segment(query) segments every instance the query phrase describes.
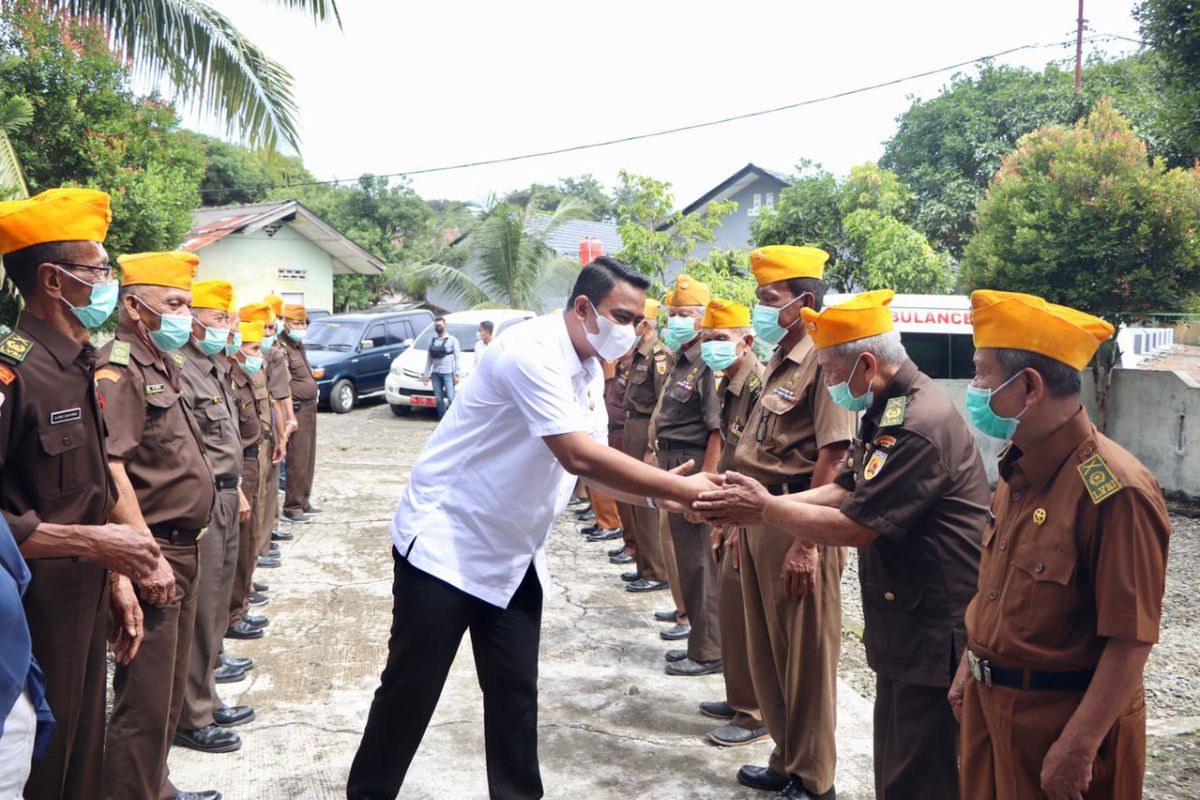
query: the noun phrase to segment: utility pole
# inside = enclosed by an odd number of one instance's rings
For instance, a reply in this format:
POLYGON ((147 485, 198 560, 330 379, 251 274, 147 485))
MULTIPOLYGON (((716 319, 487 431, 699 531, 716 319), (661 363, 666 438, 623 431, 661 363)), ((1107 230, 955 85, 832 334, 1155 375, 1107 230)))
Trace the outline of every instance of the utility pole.
POLYGON ((1075 73, 1075 95, 1078 97, 1081 91, 1082 79, 1082 60, 1083 44, 1084 22, 1084 0, 1079 0, 1078 6, 1077 29, 1075 73))

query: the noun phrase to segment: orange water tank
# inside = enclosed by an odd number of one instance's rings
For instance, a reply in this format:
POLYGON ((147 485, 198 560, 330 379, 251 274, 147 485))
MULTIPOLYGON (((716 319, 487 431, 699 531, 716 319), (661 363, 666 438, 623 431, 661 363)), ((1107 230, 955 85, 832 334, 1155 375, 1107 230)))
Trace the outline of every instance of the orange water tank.
POLYGON ((597 258, 604 255, 603 243, 598 238, 589 236, 581 241, 579 248, 580 261, 581 265, 586 266, 597 258))

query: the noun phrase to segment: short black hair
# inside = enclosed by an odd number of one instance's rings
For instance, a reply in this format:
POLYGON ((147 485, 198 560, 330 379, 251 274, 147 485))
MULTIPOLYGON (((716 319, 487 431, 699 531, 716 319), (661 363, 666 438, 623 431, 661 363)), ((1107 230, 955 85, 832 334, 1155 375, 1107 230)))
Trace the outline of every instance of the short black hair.
POLYGON ((1038 353, 1013 349, 999 348, 994 351, 1006 381, 1024 369, 1033 369, 1042 377, 1049 395, 1056 398, 1061 398, 1079 394, 1081 390, 1081 373, 1071 366, 1038 353))
POLYGON ((814 303, 812 307, 814 311, 822 311, 827 287, 824 281, 814 278, 801 277, 786 280, 786 284, 793 297, 798 297, 805 293, 811 293, 814 297, 814 303))
POLYGON ((480 323, 480 327, 489 334, 494 333, 494 326, 493 322, 489 320, 485 320, 480 323))
POLYGON ((651 284, 649 279, 636 271, 629 265, 611 256, 600 256, 591 262, 582 269, 575 283, 566 305, 568 309, 572 308, 577 298, 582 295, 587 297, 596 308, 611 292, 618 282, 627 283, 642 291, 648 290, 651 284))
POLYGON ((74 241, 44 243, 30 246, 5 255, 3 259, 5 270, 23 296, 30 297, 37 291, 37 267, 44 263, 70 262, 78 258, 73 248, 74 241))
POLYGON ((433 321, 435 322, 435 323, 440 321, 442 322, 446 322, 445 318, 441 316, 436 316, 433 321))

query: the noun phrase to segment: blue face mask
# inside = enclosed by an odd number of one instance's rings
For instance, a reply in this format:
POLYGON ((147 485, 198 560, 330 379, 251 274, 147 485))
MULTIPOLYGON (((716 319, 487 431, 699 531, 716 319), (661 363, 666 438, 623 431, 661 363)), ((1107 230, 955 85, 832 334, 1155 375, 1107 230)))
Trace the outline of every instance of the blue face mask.
MULTIPOLYGON (((115 309, 118 301, 119 284, 113 280, 103 283, 87 284, 92 288, 88 306, 78 307, 74 306, 62 298, 80 322, 85 328, 92 329, 98 328, 111 316, 115 309)), ((61 273, 81 283, 88 283, 59 267, 61 273)))
POLYGON ((664 340, 668 347, 675 351, 696 337, 695 319, 689 317, 673 316, 668 318, 666 329, 664 333, 664 340))
POLYGON ((262 350, 264 353, 270 350, 274 343, 278 335, 264 335, 263 339, 261 343, 262 350))
POLYGON ((298 329, 294 328, 287 331, 288 335, 291 340, 297 343, 301 343, 305 338, 307 333, 307 329, 298 329))
POLYGON ((826 387, 833 401, 839 406, 851 412, 860 412, 869 407, 873 400, 873 392, 869 388, 860 396, 854 396, 850 388, 849 383, 862 359, 855 363, 846 381, 835 385, 826 387))
POLYGON ((260 357, 245 355, 243 362, 239 362, 241 367, 248 375, 252 375, 260 371, 263 365, 263 359, 260 357))
POLYGON ((160 318, 159 330, 148 331, 150 337, 155 346, 162 352, 168 352, 178 349, 187 343, 191 337, 192 327, 192 316, 188 314, 162 314, 149 307, 145 302, 138 298, 138 302, 145 308, 160 318))
POLYGON ((726 341, 707 341, 701 343, 701 355, 704 362, 714 371, 723 371, 733 364, 737 359, 737 343, 726 341))
POLYGON ((214 355, 222 351, 225 347, 228 340, 229 332, 226 328, 215 328, 206 326, 204 339, 196 341, 200 351, 207 355, 214 355))
POLYGON ((235 331, 233 334, 233 344, 227 343, 224 345, 226 355, 232 357, 240 350, 243 342, 243 338, 240 331, 235 331))
POLYGON ((969 420, 979 431, 990 437, 1002 440, 1011 440, 1019 424, 1020 417, 1025 413, 1025 408, 1015 417, 1008 418, 999 416, 990 406, 992 397, 1019 376, 1019 372, 993 390, 968 385, 965 404, 969 420))
POLYGON ((780 312, 801 298, 798 297, 781 307, 766 306, 760 303, 755 306, 752 313, 752 325, 758 338, 772 345, 776 345, 785 338, 790 327, 784 327, 779 324, 779 318, 780 312))

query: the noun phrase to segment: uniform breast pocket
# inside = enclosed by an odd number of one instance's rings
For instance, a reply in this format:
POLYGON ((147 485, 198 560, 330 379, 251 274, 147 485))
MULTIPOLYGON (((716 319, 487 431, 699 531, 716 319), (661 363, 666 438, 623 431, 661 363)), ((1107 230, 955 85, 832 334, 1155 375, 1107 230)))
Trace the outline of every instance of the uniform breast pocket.
POLYGON ((677 383, 668 390, 669 396, 678 403, 687 403, 694 393, 694 386, 687 386, 677 383))
POLYGON ((634 367, 627 375, 629 383, 639 385, 644 384, 649 378, 649 368, 642 365, 634 367))
POLYGON ((182 414, 173 413, 173 408, 177 405, 178 394, 165 392, 146 396, 147 434, 162 447, 172 447, 181 442, 187 433, 186 428, 187 422, 182 414))
POLYGON ((230 438, 230 416, 228 408, 222 403, 218 404, 209 403, 204 410, 204 439, 216 443, 227 442, 230 438))
POLYGON ((1002 602, 1003 613, 1009 623, 1035 640, 1057 645, 1071 623, 1069 617, 1074 605, 1074 579, 1077 561, 1077 553, 1049 545, 1021 547, 1013 556, 1002 602))
POLYGON ((43 454, 37 465, 38 495, 49 500, 77 492, 87 484, 90 464, 83 463, 80 450, 86 442, 87 432, 83 422, 79 421, 51 426, 37 431, 43 454))

